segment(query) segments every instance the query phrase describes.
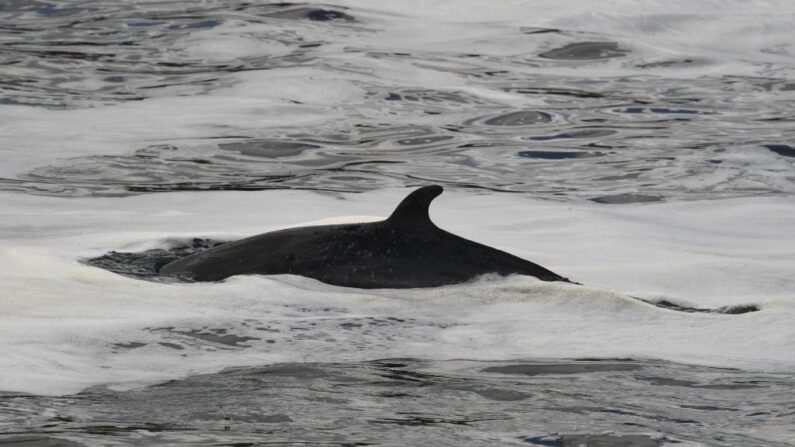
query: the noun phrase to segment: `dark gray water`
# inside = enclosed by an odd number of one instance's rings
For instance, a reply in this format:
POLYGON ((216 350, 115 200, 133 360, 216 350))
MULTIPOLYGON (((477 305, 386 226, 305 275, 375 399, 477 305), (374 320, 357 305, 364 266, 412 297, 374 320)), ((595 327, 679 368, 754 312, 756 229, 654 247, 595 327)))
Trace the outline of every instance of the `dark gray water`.
MULTIPOLYGON (((121 153, 111 147, 103 154, 65 157, 56 155, 18 172, 3 172, 0 188, 54 195, 121 195, 148 192, 195 190, 245 190, 294 188, 343 191, 359 191, 432 182, 460 188, 524 192, 543 197, 591 199, 601 203, 651 202, 672 198, 697 198, 790 193, 794 192, 792 95, 795 83, 770 64, 747 62, 755 71, 770 75, 703 74, 721 70, 719 61, 706 56, 667 56, 648 50, 627 35, 610 36, 565 29, 493 26, 490 34, 474 43, 453 33, 443 46, 406 43, 402 49, 384 33, 409 22, 406 17, 369 10, 294 3, 252 3, 239 1, 112 3, 98 1, 50 2, 7 0, 0 3, 0 64, 5 67, 0 87, 2 102, 65 110, 162 98, 208 95, 223 103, 223 90, 257 78, 242 78, 281 69, 299 78, 317 73, 315 87, 325 95, 346 85, 335 102, 313 103, 294 98, 293 104, 326 116, 322 124, 308 127, 239 125, 200 129, 187 142, 168 138, 121 153), (248 39, 214 51, 212 45, 231 36, 248 39), (427 78, 411 75, 401 84, 399 70, 427 71, 427 78), (457 80, 444 88, 432 76, 448 76, 457 80), (232 52, 245 43, 256 46, 249 54, 232 52), (502 54, 519 44, 521 49, 502 54)), ((266 74, 259 83, 272 83, 266 74)))
POLYGON ((0 445, 16 444, 36 446, 73 445, 168 445, 186 443, 197 445, 321 445, 340 446, 373 445, 493 445, 623 447, 648 447, 682 445, 786 447, 782 437, 791 432, 795 413, 793 376, 782 374, 752 374, 739 371, 624 359, 526 362, 417 361, 405 358, 361 363, 321 364, 281 364, 258 368, 232 369, 217 374, 196 376, 142 389, 120 392, 97 388, 72 396, 45 398, 22 395, 0 395, 3 433, 0 445))

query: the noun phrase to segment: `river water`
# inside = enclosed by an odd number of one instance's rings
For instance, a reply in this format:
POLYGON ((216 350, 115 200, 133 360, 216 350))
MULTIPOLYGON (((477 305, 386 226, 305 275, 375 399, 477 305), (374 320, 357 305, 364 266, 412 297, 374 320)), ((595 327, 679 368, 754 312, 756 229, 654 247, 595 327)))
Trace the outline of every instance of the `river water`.
POLYGON ((795 6, 785 1, 517 1, 447 1, 275 3, 224 0, 131 2, 0 0, 0 445, 312 445, 795 446, 795 149, 795 6), (163 281, 150 271, 154 261, 249 235, 339 216, 386 216, 412 188, 430 184, 446 187, 431 209, 433 221, 446 230, 532 260, 583 285, 545 283, 525 277, 486 277, 466 284, 421 290, 361 290, 336 287, 296 276, 250 276, 203 284, 163 281))

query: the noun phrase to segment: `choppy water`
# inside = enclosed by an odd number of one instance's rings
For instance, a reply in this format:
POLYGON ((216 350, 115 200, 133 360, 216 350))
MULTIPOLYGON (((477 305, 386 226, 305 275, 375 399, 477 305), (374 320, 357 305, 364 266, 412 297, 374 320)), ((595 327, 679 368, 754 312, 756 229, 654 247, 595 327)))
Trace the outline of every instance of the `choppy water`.
POLYGON ((370 445, 712 446, 795 445, 795 332, 791 323, 795 317, 795 108, 795 7, 784 1, 497 1, 271 3, 224 0, 136 2, 0 0, 0 444, 45 445, 259 444, 370 445), (185 241, 230 239, 340 214, 388 214, 409 186, 441 183, 449 191, 434 203, 433 218, 444 228, 538 262, 585 285, 577 288, 513 278, 421 291, 356 291, 293 277, 253 277, 206 285, 145 282, 153 257, 185 252, 185 241), (684 309, 757 309, 747 314, 687 313, 684 309))
MULTIPOLYGON (((109 120, 136 121, 153 112, 147 100, 202 95, 215 99, 190 109, 162 110, 166 113, 187 114, 188 126, 208 126, 188 136, 176 129, 137 140, 125 152, 109 146, 99 153, 69 156, 52 154, 22 171, 3 172, 2 188, 55 195, 116 195, 153 191, 293 188, 356 191, 432 182, 461 187, 532 193, 537 196, 589 198, 605 202, 653 201, 671 197, 701 198, 793 192, 793 150, 791 54, 786 42, 759 48, 751 60, 731 27, 734 14, 725 16, 728 37, 724 48, 677 48, 704 39, 702 9, 690 15, 644 14, 641 7, 609 34, 574 28, 531 26, 543 21, 527 11, 536 5, 514 4, 520 16, 513 21, 478 21, 478 13, 437 11, 433 19, 370 7, 221 1, 201 2, 32 2, 3 1, 0 17, 2 30, 2 102, 61 110, 125 103, 136 104, 109 120), (256 114, 312 115, 319 119, 310 125, 283 120, 277 125, 257 125, 256 114), (203 121, 201 115, 223 114, 229 102, 237 103, 235 114, 247 114, 246 120, 203 121), (279 95, 280 111, 270 111, 245 98, 249 91, 253 97, 279 95), (741 70, 720 59, 735 46, 741 70), (415 30, 425 21, 439 28, 439 35, 415 30), (669 48, 659 47, 660 34, 669 38, 669 48)), ((104 131, 102 120, 90 113, 74 127, 53 129, 53 138, 80 138, 80 128, 104 131)), ((764 32, 772 32, 793 13, 788 6, 764 32)), ((577 7, 571 7, 571 20, 578 20, 577 7)), ((545 9, 560 14, 561 8, 537 5, 545 9)), ((750 20, 746 27, 763 26, 750 20)))
POLYGON ((142 445, 188 443, 195 445, 317 445, 350 446, 379 445, 522 445, 535 446, 654 447, 666 445, 787 446, 781 437, 790 432, 795 403, 783 396, 793 395, 792 375, 750 374, 738 371, 626 360, 500 363, 461 361, 436 362, 396 359, 387 361, 335 364, 286 364, 257 368, 229 370, 218 374, 197 376, 135 391, 113 392, 98 388, 77 395, 53 398, 33 398, 22 395, 3 395, 4 417, 0 421, 5 427, 15 423, 18 434, 6 439, 26 446, 75 445, 69 439, 105 445, 142 445))

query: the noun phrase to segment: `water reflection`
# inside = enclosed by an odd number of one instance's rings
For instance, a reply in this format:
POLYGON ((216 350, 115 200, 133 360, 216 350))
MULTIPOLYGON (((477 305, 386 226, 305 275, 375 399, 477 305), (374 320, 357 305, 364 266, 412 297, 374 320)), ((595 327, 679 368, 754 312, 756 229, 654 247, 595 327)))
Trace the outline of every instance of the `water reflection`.
MULTIPOLYGON (((70 109, 157 98, 213 96, 240 85, 242 89, 287 79, 309 79, 310 93, 275 95, 280 100, 329 118, 313 128, 245 125, 202 129, 209 136, 141 143, 141 149, 118 155, 95 155, 53 159, 0 180, 0 189, 55 195, 117 195, 179 190, 292 188, 355 191, 433 182, 455 187, 531 193, 551 198, 609 203, 795 192, 795 168, 790 164, 793 118, 788 93, 794 82, 773 77, 715 76, 688 77, 686 70, 715 63, 703 56, 674 57, 627 48, 616 38, 574 30, 522 27, 486 33, 476 41, 466 39, 431 48, 379 40, 379 26, 402 19, 382 12, 296 3, 255 4, 233 0, 217 0, 196 4, 167 2, 127 3, 83 2, 79 4, 18 0, 0 1, 3 78, 0 82, 0 102, 70 109), (274 73, 273 78, 248 78, 240 72, 274 73), (343 92, 324 103, 319 97, 342 88, 343 92)), ((269 111, 265 106, 251 109, 253 115, 269 111)))
POLYGON ((629 52, 623 49, 615 42, 580 42, 570 44, 560 48, 550 50, 540 54, 539 57, 551 59, 570 60, 578 61, 598 59, 605 59, 625 56, 629 52))

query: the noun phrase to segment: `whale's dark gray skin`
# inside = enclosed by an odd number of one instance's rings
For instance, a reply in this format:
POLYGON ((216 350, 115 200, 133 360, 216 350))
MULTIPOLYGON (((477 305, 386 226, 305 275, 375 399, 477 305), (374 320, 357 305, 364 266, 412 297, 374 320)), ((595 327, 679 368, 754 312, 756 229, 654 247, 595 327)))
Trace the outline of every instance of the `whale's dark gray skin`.
POLYGON ((420 188, 409 194, 387 220, 369 223, 301 227, 267 233, 228 243, 170 262, 160 269, 161 274, 187 277, 199 281, 218 281, 234 275, 251 274, 293 274, 313 278, 328 284, 361 288, 415 288, 439 286, 464 282, 485 274, 511 275, 516 274, 533 276, 545 281, 569 281, 565 278, 531 262, 501 251, 460 237, 438 228, 430 219, 428 210, 431 201, 443 192, 442 186, 433 185, 420 188))

